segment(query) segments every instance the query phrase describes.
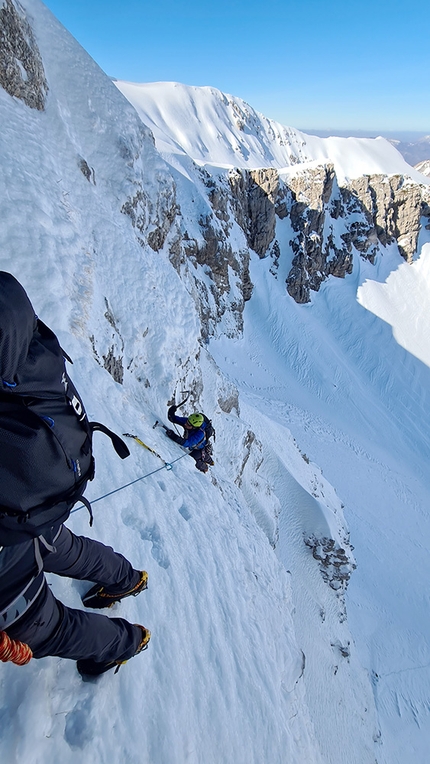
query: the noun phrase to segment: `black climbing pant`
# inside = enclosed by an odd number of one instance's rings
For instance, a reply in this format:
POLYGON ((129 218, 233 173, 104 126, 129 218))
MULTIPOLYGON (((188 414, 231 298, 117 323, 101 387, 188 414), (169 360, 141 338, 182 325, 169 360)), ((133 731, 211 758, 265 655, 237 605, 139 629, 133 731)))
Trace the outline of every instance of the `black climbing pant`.
MULTIPOLYGON (((6 629, 10 637, 27 643, 33 651, 34 657, 57 656, 76 660, 90 658, 96 661, 126 660, 134 655, 142 639, 141 628, 121 618, 112 618, 92 612, 69 608, 55 598, 45 580, 40 593, 28 610, 14 623, 6 629)), ((63 525, 53 543, 55 551, 43 550, 43 570, 74 579, 85 580, 103 585, 107 590, 116 593, 126 592, 138 583, 140 575, 123 556, 101 543, 85 537, 77 536, 63 525)))

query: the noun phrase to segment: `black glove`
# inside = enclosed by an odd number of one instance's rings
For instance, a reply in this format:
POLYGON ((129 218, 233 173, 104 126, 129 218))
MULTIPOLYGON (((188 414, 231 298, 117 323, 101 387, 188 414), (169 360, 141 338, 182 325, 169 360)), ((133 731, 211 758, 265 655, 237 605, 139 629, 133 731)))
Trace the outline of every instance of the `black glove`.
POLYGON ((182 437, 176 434, 173 430, 167 429, 164 431, 166 432, 166 436, 170 438, 172 440, 180 445, 183 445, 185 439, 182 437))

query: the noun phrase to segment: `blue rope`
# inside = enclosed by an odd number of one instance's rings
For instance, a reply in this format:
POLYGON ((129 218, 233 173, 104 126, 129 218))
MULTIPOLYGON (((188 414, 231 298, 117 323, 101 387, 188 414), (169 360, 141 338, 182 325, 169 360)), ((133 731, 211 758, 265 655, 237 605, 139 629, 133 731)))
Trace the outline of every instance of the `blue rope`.
MULTIPOLYGON (((157 473, 162 470, 168 468, 173 464, 181 459, 185 456, 189 455, 188 453, 184 453, 179 457, 169 463, 164 464, 163 466, 132 481, 99 497, 90 501, 90 504, 93 504, 124 489, 152 475, 157 473)), ((85 504, 83 504, 72 510, 70 514, 71 514, 85 508, 85 504)))

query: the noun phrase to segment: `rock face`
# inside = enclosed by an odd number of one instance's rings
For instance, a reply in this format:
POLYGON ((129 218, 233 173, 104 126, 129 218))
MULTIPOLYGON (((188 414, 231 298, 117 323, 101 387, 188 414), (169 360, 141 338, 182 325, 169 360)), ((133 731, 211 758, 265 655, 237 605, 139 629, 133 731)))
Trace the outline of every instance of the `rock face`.
MULTIPOLYGON (((299 137, 284 131, 278 139, 292 145, 290 163, 296 167, 285 176, 272 167, 251 170, 199 167, 190 160, 189 177, 185 184, 154 150, 154 138, 142 123, 139 130, 131 135, 118 137, 117 151, 124 162, 124 195, 120 202, 121 211, 129 218, 141 247, 149 246, 154 252, 167 254, 195 301, 201 320, 201 337, 204 342, 222 325, 222 332, 232 337, 242 330, 244 305, 251 297, 253 288, 249 268, 251 249, 261 258, 272 257, 270 272, 277 279, 279 263, 292 252, 292 264, 286 280, 287 292, 299 303, 309 302, 312 291, 318 291, 323 281, 332 276, 343 278, 353 270, 354 257, 359 256, 373 262, 383 248, 394 243, 407 262, 411 262, 416 251, 419 233, 422 227, 430 229, 430 190, 400 176, 362 176, 340 187, 332 164, 300 168, 305 159, 299 137), (287 220, 291 231, 288 252, 284 237, 281 247, 276 232, 281 220, 287 220)), ((42 59, 29 21, 17 0, 0 0, 0 84, 12 96, 20 99, 31 108, 44 110, 48 89, 42 59)), ((120 350, 115 345, 101 353, 104 363, 119 382, 122 375, 120 350)), ((241 131, 256 127, 258 119, 231 102, 232 118, 241 131)), ((89 183, 96 185, 96 170, 78 155, 78 166, 89 183)), ((260 129, 258 136, 264 148, 264 136, 260 129)))
POLYGON ((379 176, 365 176, 352 182, 348 190, 359 199, 370 216, 379 242, 384 246, 397 241, 400 253, 407 262, 411 262, 416 249, 421 219, 423 212, 423 189, 415 184, 406 182, 404 177, 397 175, 389 177, 379 176))
POLYGON ((229 175, 229 180, 232 196, 232 206, 236 220, 246 235, 248 246, 252 249, 261 257, 265 256, 271 243, 275 239, 276 214, 282 216, 280 201, 280 181, 278 173, 274 168, 258 170, 232 170, 229 175))
POLYGON ((175 242, 176 248, 171 249, 171 261, 180 271, 180 264, 188 259, 195 265, 200 265, 211 280, 210 286, 195 273, 194 276, 199 296, 196 302, 200 313, 203 341, 214 333, 216 325, 227 311, 232 319, 231 328, 225 327, 226 334, 232 336, 242 331, 244 303, 249 299, 252 293, 252 285, 249 273, 249 251, 245 249, 235 252, 223 230, 217 223, 217 219, 208 215, 199 217, 199 235, 191 237, 186 230, 180 240, 175 242))
POLYGON ((287 291, 296 302, 306 304, 329 276, 343 278, 352 272, 355 254, 373 263, 384 247, 396 243, 400 254, 407 262, 411 262, 416 251, 421 226, 430 229, 430 192, 427 186, 419 185, 400 175, 383 175, 363 176, 339 187, 333 165, 329 164, 300 171, 284 180, 274 168, 255 170, 232 169, 225 175, 210 176, 206 169, 204 179, 210 208, 206 215, 199 217, 200 236, 192 236, 185 230, 176 241, 176 256, 181 253, 179 259, 190 258, 207 269, 213 281, 214 310, 205 285, 201 291, 205 307, 202 311, 205 337, 212 332, 211 324, 216 323, 226 311, 226 300, 231 289, 231 273, 235 274, 240 285, 241 300, 234 299, 228 308, 236 314, 236 328, 241 329, 241 311, 253 288, 249 275, 249 250, 253 250, 261 258, 271 255, 273 262, 271 272, 276 277, 277 265, 282 254, 276 236, 277 221, 289 218, 293 235, 289 243, 293 254, 292 265, 286 281, 287 291), (246 246, 236 251, 231 243, 233 223, 237 224, 244 234, 246 246))
POLYGON ((214 229, 212 216, 208 214, 202 222, 206 246, 200 247, 184 243, 184 252, 197 258, 199 263, 209 265, 214 281, 215 292, 224 294, 229 290, 226 266, 232 268, 241 281, 244 302, 252 292, 248 266, 249 256, 245 250, 234 252, 229 241, 232 217, 243 232, 247 247, 263 258, 270 254, 274 261, 271 271, 276 277, 276 267, 281 254, 276 235, 277 221, 288 217, 294 234, 289 243, 293 253, 292 266, 286 281, 288 293, 299 303, 310 302, 311 291, 318 291, 322 283, 331 275, 341 279, 352 272, 354 253, 373 263, 383 247, 396 243, 400 254, 407 262, 411 262, 416 251, 421 226, 430 227, 430 192, 428 187, 419 185, 399 175, 387 176, 383 175, 363 176, 339 187, 333 165, 328 164, 297 172, 287 179, 281 179, 276 169, 244 170, 235 169, 228 172, 228 188, 220 176, 207 180, 206 185, 210 188, 209 199, 216 220, 214 229))
POLYGON ((0 10, 0 84, 9 94, 22 100, 28 107, 44 111, 48 88, 41 56, 31 27, 20 6, 11 0, 6 0, 0 10))
MULTIPOLYGON (((332 164, 297 174, 288 182, 292 193, 292 202, 290 212, 292 228, 297 234, 290 242, 294 255, 291 271, 287 279, 287 291, 299 303, 308 302, 310 289, 317 291, 321 284, 329 275, 343 277, 352 271, 352 260, 351 249, 341 240, 335 239, 333 227, 327 226, 327 219, 331 200, 339 195, 334 169, 332 164)), ((341 213, 340 205, 333 205, 333 215, 338 217, 341 213)))
POLYGON ((421 226, 428 228, 430 193, 427 186, 421 186, 399 175, 387 176, 381 175, 363 176, 350 182, 347 186, 338 188, 332 165, 302 172, 289 181, 293 196, 293 203, 290 211, 292 226, 297 235, 290 241, 294 254, 292 267, 286 281, 288 293, 299 303, 309 302, 311 290, 317 291, 324 280, 331 275, 341 278, 352 271, 354 249, 364 258, 374 262, 380 248, 396 242, 401 255, 407 262, 411 262, 416 251, 421 226))

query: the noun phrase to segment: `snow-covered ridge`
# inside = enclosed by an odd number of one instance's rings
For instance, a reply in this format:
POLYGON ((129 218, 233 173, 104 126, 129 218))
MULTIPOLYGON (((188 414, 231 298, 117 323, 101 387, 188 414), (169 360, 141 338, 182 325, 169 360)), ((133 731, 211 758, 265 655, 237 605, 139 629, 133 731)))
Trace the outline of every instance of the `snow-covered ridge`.
POLYGON ((198 87, 169 82, 139 84, 115 80, 115 84, 135 107, 144 123, 153 131, 158 149, 167 156, 185 154, 198 163, 252 169, 271 167, 281 169, 309 163, 318 164, 333 163, 340 182, 367 174, 406 174, 416 182, 429 182, 408 164, 390 142, 383 138, 367 139, 331 137, 323 138, 306 134, 292 127, 287 127, 262 115, 240 98, 225 94, 213 87, 198 87))
POLYGON ((428 177, 430 177, 430 160, 425 160, 415 165, 415 169, 419 172, 428 177))

